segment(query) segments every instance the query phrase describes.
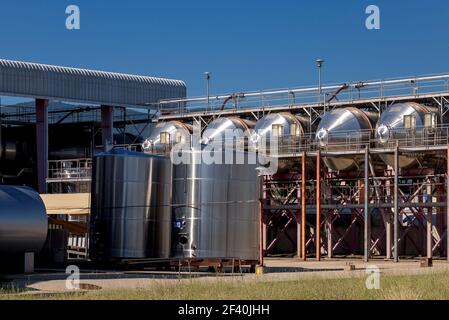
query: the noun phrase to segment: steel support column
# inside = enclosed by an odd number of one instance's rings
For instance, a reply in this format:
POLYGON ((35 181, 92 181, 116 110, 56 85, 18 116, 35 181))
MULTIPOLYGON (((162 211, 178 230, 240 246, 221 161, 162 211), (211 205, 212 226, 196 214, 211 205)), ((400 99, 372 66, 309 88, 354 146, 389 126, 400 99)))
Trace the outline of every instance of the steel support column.
POLYGON ((306 178, 307 180, 306 173, 306 160, 307 162, 306 152, 302 152, 302 168, 301 173, 302 171, 301 190, 301 256, 303 260, 306 260, 306 178))
POLYGON ((431 183, 433 181, 429 179, 424 181, 429 184, 426 187, 426 191, 427 197, 426 202, 430 202, 430 206, 423 210, 426 210, 426 250, 427 256, 428 258, 432 258, 433 254, 433 249, 432 228, 432 217, 433 213, 432 200, 432 187, 431 183))
POLYGON ((104 151, 108 151, 112 148, 113 142, 113 109, 115 109, 111 106, 103 105, 101 107, 101 125, 102 143, 104 151))
POLYGON ((368 261, 370 254, 370 240, 371 238, 370 233, 370 229, 369 194, 369 150, 368 145, 365 150, 364 179, 364 261, 368 261))
POLYGON ((48 174, 48 100, 44 99, 35 99, 36 117, 36 129, 37 163, 38 192, 42 194, 47 193, 47 185, 46 181, 48 174))
POLYGON ((398 196, 399 192, 398 188, 399 178, 398 180, 399 172, 399 151, 398 144, 396 141, 396 145, 394 155, 394 193, 393 197, 394 205, 394 215, 393 220, 394 218, 393 224, 394 232, 393 230, 394 236, 393 234, 394 240, 394 261, 397 262, 399 261, 398 234, 398 221, 399 217, 398 210, 399 210, 398 203, 398 196))
POLYGON ((316 238, 315 243, 316 241, 316 259, 318 262, 321 258, 321 236, 320 232, 321 220, 321 155, 320 151, 318 151, 316 157, 316 226, 315 230, 316 238))
POLYGON ((447 262, 449 262, 449 145, 448 147, 447 154, 447 158, 446 187, 446 235, 446 250, 447 262))
POLYGON ((333 229, 332 231, 333 225, 332 216, 331 218, 329 213, 328 215, 329 215, 327 219, 326 220, 327 238, 327 256, 329 259, 332 258, 333 254, 333 248, 332 235, 333 229))
POLYGON ((264 264, 264 231, 264 199, 260 199, 259 204, 260 208, 259 209, 259 263, 262 267, 264 264))

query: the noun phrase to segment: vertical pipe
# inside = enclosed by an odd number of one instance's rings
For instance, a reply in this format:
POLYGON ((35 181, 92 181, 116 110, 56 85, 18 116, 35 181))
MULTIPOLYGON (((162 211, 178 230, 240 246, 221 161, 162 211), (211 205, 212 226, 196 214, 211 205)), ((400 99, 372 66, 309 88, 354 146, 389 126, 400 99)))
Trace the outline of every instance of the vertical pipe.
POLYGON ((446 185, 446 233, 446 250, 447 262, 449 262, 449 147, 448 145, 447 158, 447 166, 446 185))
POLYGON ((259 204, 260 208, 259 213, 259 262, 260 266, 264 266, 264 221, 264 200, 260 198, 259 204))
POLYGON ((321 258, 321 237, 320 233, 321 219, 321 167, 321 155, 320 151, 317 151, 316 160, 316 231, 315 229, 316 237, 315 241, 316 243, 316 259, 318 262, 321 258))
POLYGON ((38 188, 38 192, 42 194, 47 193, 47 185, 46 181, 48 174, 48 100, 44 99, 35 99, 36 117, 36 135, 37 157, 37 168, 38 188))
POLYGON ((306 152, 302 152, 302 178, 301 185, 302 183, 301 190, 301 229, 302 227, 301 234, 301 247, 302 259, 306 261, 306 177, 306 152))
POLYGON ((332 227, 333 229, 332 222, 332 217, 330 217, 330 214, 329 214, 326 221, 327 231, 327 256, 330 260, 332 258, 333 254, 332 231, 333 232, 332 227))
MULTIPOLYGON (((302 235, 301 236, 302 231, 302 227, 301 225, 302 221, 301 216, 302 196, 302 189, 301 185, 298 185, 298 188, 296 194, 297 194, 298 204, 298 210, 297 210, 295 215, 296 221, 296 241, 297 239, 296 248, 297 256, 300 260, 302 257, 302 247, 301 243, 302 235)), ((301 182, 302 180, 302 175, 301 177, 301 182)))
POLYGON ((370 223, 369 200, 369 149, 368 145, 365 149, 365 160, 364 171, 365 176, 364 187, 364 261, 368 261, 370 253, 370 223))
POLYGON ((391 209, 386 209, 388 210, 380 209, 383 211, 383 215, 385 220, 385 225, 386 231, 385 229, 386 235, 386 259, 391 259, 391 254, 392 250, 391 243, 392 243, 391 238, 391 209))
POLYGON ((426 192, 427 196, 425 200, 425 202, 430 202, 430 206, 425 209, 427 214, 426 215, 426 235, 427 241, 426 240, 427 247, 426 245, 427 258, 432 258, 433 253, 432 228, 432 219, 433 211, 431 201, 432 203, 432 189, 431 180, 429 179, 425 182, 429 184, 426 187, 426 192))
POLYGON ((102 142, 104 151, 109 151, 113 144, 113 106, 101 105, 101 126, 102 142))
POLYGON ((398 204, 398 189, 399 161, 399 156, 398 143, 396 140, 396 145, 394 153, 394 173, 395 171, 394 180, 394 219, 393 223, 394 231, 394 261, 397 262, 399 261, 399 257, 398 252, 399 251, 398 244, 398 209, 399 211, 398 204))

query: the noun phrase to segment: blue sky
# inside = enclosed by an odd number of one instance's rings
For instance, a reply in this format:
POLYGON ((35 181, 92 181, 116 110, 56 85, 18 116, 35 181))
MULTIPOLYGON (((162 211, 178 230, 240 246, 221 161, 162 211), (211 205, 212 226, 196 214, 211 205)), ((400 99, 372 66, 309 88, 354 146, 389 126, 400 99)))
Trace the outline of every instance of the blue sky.
POLYGON ((187 82, 189 96, 205 95, 204 71, 212 71, 211 93, 218 93, 314 85, 317 81, 315 58, 320 57, 326 60, 323 76, 325 82, 341 82, 449 72, 449 0, 407 1, 376 0, 370 1, 345 0, 333 1, 244 1, 232 0, 220 1, 188 0, 178 1, 106 1, 93 0, 71 1, 16 1, 1 0, 0 34, 1 44, 0 57, 4 58, 112 71, 160 76, 181 79, 187 82), (70 4, 77 4, 81 11, 81 30, 70 31, 65 28, 65 7, 70 4), (368 31, 365 27, 365 8, 370 4, 379 5, 381 12, 381 30, 368 31))

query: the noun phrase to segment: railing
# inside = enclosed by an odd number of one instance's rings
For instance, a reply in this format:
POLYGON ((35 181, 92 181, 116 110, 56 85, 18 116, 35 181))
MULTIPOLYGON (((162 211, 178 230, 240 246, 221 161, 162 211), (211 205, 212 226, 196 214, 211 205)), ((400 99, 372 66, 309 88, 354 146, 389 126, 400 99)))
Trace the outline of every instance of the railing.
POLYGON ((407 97, 418 98, 425 95, 444 93, 449 93, 449 74, 438 75, 371 81, 362 81, 344 84, 337 84, 325 85, 320 88, 316 87, 305 87, 286 89, 245 92, 219 95, 215 96, 170 100, 162 100, 157 103, 160 114, 182 115, 193 112, 201 112, 245 109, 257 107, 265 107, 309 105, 328 105, 335 102, 334 98, 338 95, 338 103, 351 103, 366 100, 384 99, 394 97, 407 97))
POLYGON ((92 159, 88 158, 83 158, 79 159, 55 160, 51 160, 47 163, 49 164, 48 179, 49 182, 54 181, 70 181, 82 179, 90 179, 92 172, 92 159))
MULTIPOLYGON (((322 140, 317 139, 316 134, 308 134, 301 136, 282 136, 262 141, 255 147, 251 142, 251 137, 235 138, 228 139, 214 140, 212 144, 215 150, 220 149, 234 149, 256 151, 263 154, 280 156, 290 154, 297 154, 303 152, 314 152, 319 150, 323 152, 335 153, 335 155, 347 153, 361 153, 368 147, 373 149, 382 150, 391 149, 396 147, 414 149, 423 149, 442 146, 447 147, 449 144, 449 126, 446 125, 433 128, 418 127, 414 129, 390 129, 389 136, 385 143, 381 143, 376 139, 374 130, 349 131, 341 132, 331 132, 326 134, 326 138, 322 140)), ((149 149, 147 152, 166 154, 173 148, 174 144, 160 145, 157 149, 149 149)), ((196 143, 192 140, 189 144, 185 144, 185 148, 190 148, 196 143)), ((200 146, 199 140, 196 145, 200 146)))

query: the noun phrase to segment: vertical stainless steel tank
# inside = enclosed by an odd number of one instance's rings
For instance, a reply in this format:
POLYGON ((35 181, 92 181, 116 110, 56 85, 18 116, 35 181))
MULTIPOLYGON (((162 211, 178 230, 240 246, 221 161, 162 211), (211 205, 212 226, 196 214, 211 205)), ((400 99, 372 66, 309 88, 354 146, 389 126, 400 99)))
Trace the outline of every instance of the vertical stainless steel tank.
POLYGON ((38 193, 27 187, 0 185, 0 256, 20 255, 26 252, 30 252, 39 253, 43 246, 47 237, 48 225, 48 219, 45 206, 38 193))
POLYGON ((255 124, 253 121, 250 121, 236 117, 222 117, 214 120, 207 126, 202 135, 202 144, 208 145, 212 144, 225 147, 236 148, 236 147, 242 150, 247 146, 247 141, 255 124))
MULTIPOLYGON (((408 102, 404 103, 398 103, 391 106, 382 113, 376 125, 375 133, 376 143, 378 147, 395 147, 397 140, 399 147, 403 146, 413 147, 422 143, 423 141, 431 139, 435 128, 440 122, 440 117, 437 108, 427 106, 413 102, 408 102)), ((399 155, 399 166, 402 168, 409 168, 427 161, 423 156, 416 153, 412 155, 399 155)), ((380 156, 385 163, 391 166, 394 166, 394 156, 391 154, 381 154, 380 156)))
POLYGON ((148 153, 161 154, 165 154, 169 152, 173 146, 179 144, 184 145, 190 145, 191 140, 192 126, 188 124, 178 121, 169 121, 167 122, 162 122, 158 123, 152 131, 150 135, 142 144, 143 151, 148 153))
MULTIPOLYGON (((373 128, 378 116, 376 113, 364 111, 353 107, 337 108, 327 112, 322 118, 318 126, 316 133, 316 141, 320 149, 324 151, 342 153, 346 150, 353 150, 357 148, 363 148, 370 143, 373 128)), ((364 156, 358 156, 352 155, 351 156, 324 157, 324 162, 330 169, 340 171, 354 169, 358 168, 364 162, 364 156)))
MULTIPOLYGON (((207 164, 201 161, 202 151, 185 151, 191 164, 175 164, 173 171, 173 207, 175 219, 175 226, 173 246, 174 257, 219 258, 236 258, 252 260, 258 259, 259 223, 259 214, 258 207, 259 191, 257 179, 256 165, 248 164, 207 164)), ((234 156, 248 156, 248 154, 235 152, 234 156)))
POLYGON ((117 258, 165 258, 170 256, 171 226, 171 190, 172 168, 170 159, 166 157, 122 150, 114 150, 110 152, 101 154, 95 157, 92 190, 90 250, 90 254, 93 259, 102 258, 106 259, 117 258))

